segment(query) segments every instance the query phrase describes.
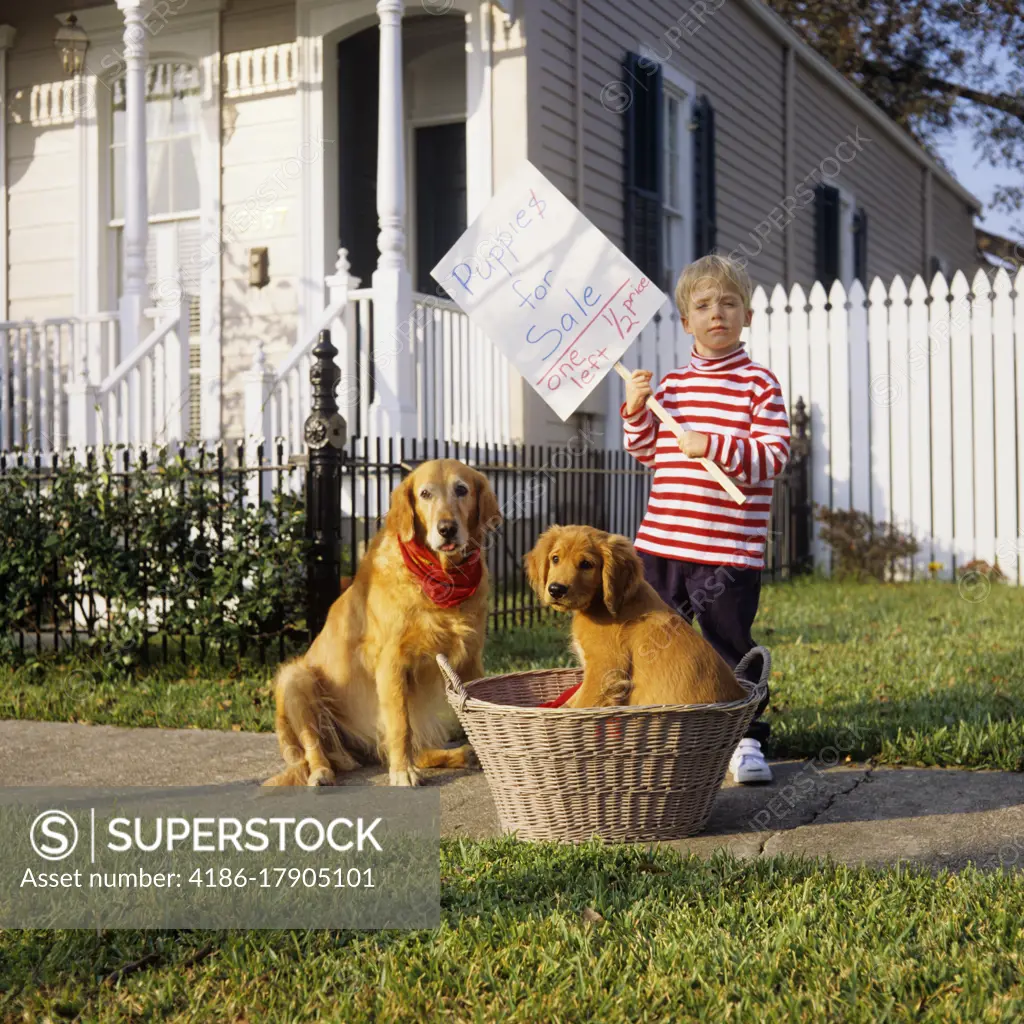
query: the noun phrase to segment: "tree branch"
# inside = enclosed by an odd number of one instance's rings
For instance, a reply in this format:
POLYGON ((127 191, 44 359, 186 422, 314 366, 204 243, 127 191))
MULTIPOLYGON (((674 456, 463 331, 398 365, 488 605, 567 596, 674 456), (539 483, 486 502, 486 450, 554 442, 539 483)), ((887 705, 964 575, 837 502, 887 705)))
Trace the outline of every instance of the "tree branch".
POLYGON ((871 75, 895 81, 905 82, 909 81, 907 72, 911 73, 922 87, 960 98, 1007 113, 1024 121, 1024 97, 1003 94, 992 94, 963 85, 951 82, 930 74, 922 65, 906 63, 899 67, 888 67, 875 61, 866 61, 862 66, 863 70, 871 75))

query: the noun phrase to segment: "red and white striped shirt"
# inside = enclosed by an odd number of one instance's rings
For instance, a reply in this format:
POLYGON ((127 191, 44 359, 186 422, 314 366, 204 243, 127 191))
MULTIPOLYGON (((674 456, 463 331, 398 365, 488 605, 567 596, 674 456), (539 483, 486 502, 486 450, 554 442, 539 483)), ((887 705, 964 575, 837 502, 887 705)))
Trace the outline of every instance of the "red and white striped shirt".
POLYGON ((747 496, 747 502, 739 506, 696 460, 684 457, 672 432, 645 407, 629 418, 621 405, 627 451, 655 471, 648 506, 635 541, 636 549, 674 559, 747 568, 763 568, 774 478, 783 471, 789 458, 790 430, 780 384, 770 370, 753 361, 743 347, 729 355, 708 360, 692 352, 690 364, 667 374, 654 393, 657 400, 685 429, 708 434, 709 442, 705 457, 717 462, 747 496))

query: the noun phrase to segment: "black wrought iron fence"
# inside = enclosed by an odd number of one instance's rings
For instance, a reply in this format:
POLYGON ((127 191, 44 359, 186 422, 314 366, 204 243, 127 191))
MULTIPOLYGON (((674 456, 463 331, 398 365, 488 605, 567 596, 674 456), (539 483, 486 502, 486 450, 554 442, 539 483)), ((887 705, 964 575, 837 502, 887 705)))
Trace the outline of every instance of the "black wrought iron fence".
MULTIPOLYGON (((486 556, 492 578, 489 628, 500 630, 533 624, 547 616, 524 579, 523 557, 550 524, 583 524, 634 537, 646 508, 652 473, 623 450, 606 450, 583 430, 558 445, 464 444, 435 440, 373 441, 360 437, 345 440, 333 397, 333 351, 328 340, 314 351, 314 409, 306 427, 307 457, 286 459, 282 443, 248 452, 245 444, 179 447, 173 450, 117 449, 97 452, 0 455, 0 644, 9 654, 86 647, 127 663, 188 662, 214 656, 223 666, 236 659, 279 660, 302 649, 319 630, 345 576, 351 576, 386 515, 393 489, 419 462, 439 457, 459 459, 485 473, 496 493, 504 522, 486 538, 486 556)), ((794 411, 792 457, 786 473, 775 482, 765 574, 781 580, 810 566, 807 417, 801 400, 794 411)))
MULTIPOLYGON (((307 506, 315 512, 316 523, 311 530, 309 627, 312 635, 318 632, 338 591, 338 578, 352 572, 386 512, 391 491, 416 464, 434 458, 456 458, 486 473, 497 496, 504 523, 486 539, 486 555, 492 579, 490 626, 496 630, 530 624, 549 614, 536 600, 523 573, 523 558, 542 531, 552 524, 585 524, 634 538, 645 511, 653 474, 624 450, 605 450, 583 429, 559 445, 478 445, 441 441, 352 439, 343 444, 333 393, 336 374, 329 336, 314 349, 313 410, 305 430, 310 447, 307 506)), ((801 399, 794 410, 792 456, 785 473, 775 483, 765 570, 767 577, 781 580, 810 567, 809 447, 805 406, 801 399)))

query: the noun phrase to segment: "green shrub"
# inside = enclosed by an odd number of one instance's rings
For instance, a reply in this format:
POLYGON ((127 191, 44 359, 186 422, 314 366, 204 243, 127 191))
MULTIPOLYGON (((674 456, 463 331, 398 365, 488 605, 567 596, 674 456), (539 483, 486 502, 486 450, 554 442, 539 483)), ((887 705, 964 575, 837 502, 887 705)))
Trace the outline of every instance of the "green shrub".
POLYGON ((73 612, 78 630, 129 652, 129 662, 140 649, 144 635, 205 635, 212 643, 234 645, 304 624, 306 562, 305 515, 303 496, 276 492, 255 507, 244 492, 246 481, 237 471, 219 472, 161 449, 150 462, 144 456, 126 467, 123 451, 106 450, 85 464, 70 457, 55 466, 14 465, 0 475, 0 640, 10 656, 16 630, 68 631, 73 612))

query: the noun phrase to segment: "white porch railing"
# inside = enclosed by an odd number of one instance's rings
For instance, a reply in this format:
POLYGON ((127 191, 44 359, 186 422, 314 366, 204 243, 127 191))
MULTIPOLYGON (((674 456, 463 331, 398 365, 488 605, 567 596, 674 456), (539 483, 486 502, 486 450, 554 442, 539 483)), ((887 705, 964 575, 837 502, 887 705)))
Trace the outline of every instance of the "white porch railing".
POLYGON ((510 364, 483 332, 451 301, 422 294, 413 294, 413 323, 415 328, 416 402, 419 436, 477 444, 507 442, 510 434, 510 364))
POLYGON ((0 322, 0 452, 15 449, 62 449, 70 445, 75 434, 70 424, 69 391, 77 371, 90 386, 97 386, 116 364, 120 348, 119 318, 116 313, 109 312, 83 317, 49 319, 41 321, 0 322))
MULTIPOLYGON (((474 444, 497 443, 509 441, 511 370, 503 356, 452 302, 414 292, 411 317, 400 329, 399 344, 386 343, 384 358, 414 359, 414 394, 406 397, 416 406, 416 436, 474 444)), ((310 368, 312 351, 322 330, 330 330, 340 374, 337 401, 349 435, 374 438, 373 404, 379 400, 376 374, 378 355, 374 328, 376 299, 372 288, 358 288, 359 280, 350 276, 346 250, 340 250, 335 273, 326 279, 330 301, 312 330, 293 347, 275 372, 267 368, 262 347, 257 350, 246 384, 245 413, 246 435, 254 445, 259 438, 283 438, 286 457, 303 451, 303 426, 311 407, 310 368)))
POLYGON ((123 360, 95 385, 84 370, 69 386, 69 418, 75 445, 118 444, 162 445, 187 441, 189 435, 190 411, 189 298, 183 294, 179 305, 168 319, 159 325, 123 360))

